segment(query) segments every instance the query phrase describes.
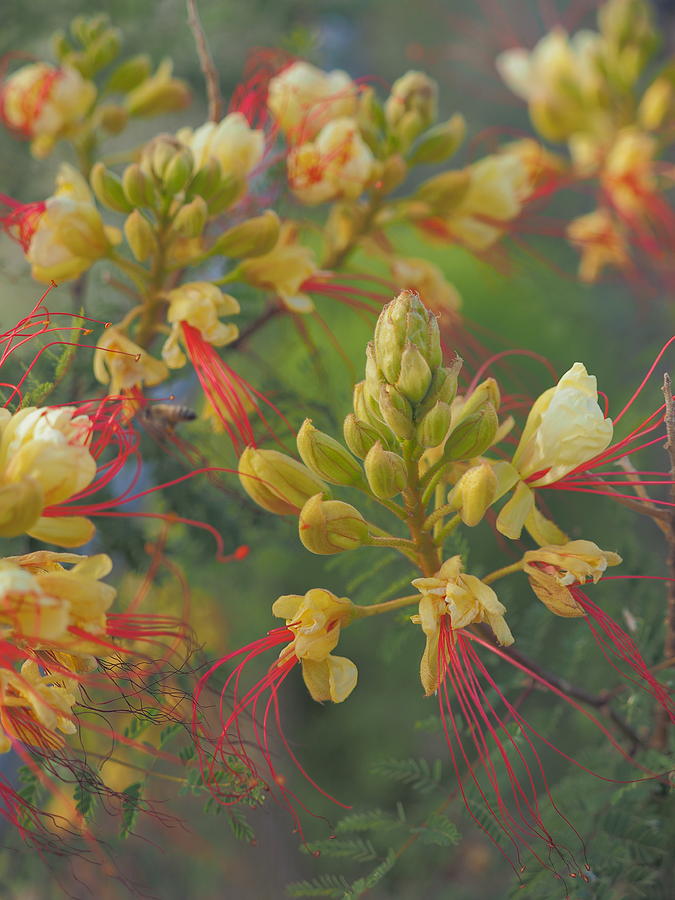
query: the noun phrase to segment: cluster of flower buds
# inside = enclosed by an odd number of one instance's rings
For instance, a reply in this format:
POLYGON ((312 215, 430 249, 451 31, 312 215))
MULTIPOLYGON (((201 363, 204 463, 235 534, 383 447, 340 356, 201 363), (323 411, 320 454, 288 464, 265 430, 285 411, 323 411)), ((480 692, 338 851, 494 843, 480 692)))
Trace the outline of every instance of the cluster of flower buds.
POLYGON ((672 179, 662 175, 657 157, 672 140, 672 113, 675 108, 675 87, 671 62, 661 71, 645 79, 645 70, 658 45, 658 35, 647 0, 608 0, 598 11, 598 31, 582 30, 570 38, 560 27, 553 30, 530 52, 521 48, 506 51, 497 58, 497 68, 508 87, 527 102, 532 123, 543 139, 568 145, 570 164, 563 163, 571 178, 596 179, 598 186, 597 209, 572 221, 568 227, 568 238, 581 251, 580 276, 584 281, 595 281, 607 265, 626 269, 632 265, 631 244, 650 253, 660 242, 652 240, 669 227, 664 223, 659 193, 672 186, 672 179))
POLYGON ((190 96, 186 83, 171 76, 171 62, 165 60, 152 75, 150 59, 145 55, 134 56, 109 69, 121 52, 121 35, 119 29, 111 26, 106 15, 90 17, 77 16, 72 22, 68 33, 59 32, 53 37, 58 65, 41 62, 31 63, 18 69, 6 78, 0 88, 0 116, 8 128, 30 140, 32 153, 39 158, 47 156, 59 140, 70 140, 86 158, 95 148, 100 132, 109 135, 117 134, 125 128, 130 117, 147 117, 177 110, 187 105, 190 96), (109 68, 99 87, 93 80, 109 68))

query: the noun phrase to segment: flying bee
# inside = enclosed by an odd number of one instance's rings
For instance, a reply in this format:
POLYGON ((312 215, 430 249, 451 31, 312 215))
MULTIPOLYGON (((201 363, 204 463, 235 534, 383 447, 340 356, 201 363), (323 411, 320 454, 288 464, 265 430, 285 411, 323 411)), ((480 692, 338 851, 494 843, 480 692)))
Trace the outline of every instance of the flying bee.
POLYGON ((148 430, 158 438, 171 436, 179 423, 197 419, 197 413, 188 407, 183 405, 171 403, 157 403, 144 406, 139 413, 139 417, 148 430))

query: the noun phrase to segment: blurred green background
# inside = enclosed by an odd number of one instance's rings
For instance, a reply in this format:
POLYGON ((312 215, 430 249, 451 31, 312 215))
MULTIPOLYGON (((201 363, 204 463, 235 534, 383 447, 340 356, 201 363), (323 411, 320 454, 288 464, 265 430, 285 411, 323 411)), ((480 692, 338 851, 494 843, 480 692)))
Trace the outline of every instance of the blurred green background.
MULTIPOLYGON (((500 900, 509 896, 548 898, 565 897, 565 889, 547 875, 518 890, 512 871, 455 800, 445 811, 464 839, 457 845, 417 841, 405 851, 409 827, 423 824, 451 789, 454 777, 437 719, 437 701, 423 698, 417 676, 422 636, 400 616, 392 622, 369 621, 346 632, 340 648, 359 665, 360 685, 346 704, 330 708, 312 703, 296 673, 285 683, 282 702, 285 730, 304 765, 323 788, 358 811, 377 809, 396 817, 402 802, 409 825, 360 835, 373 841, 375 857, 358 862, 302 854, 285 809, 270 802, 248 816, 257 836, 255 846, 236 840, 226 817, 203 811, 205 796, 177 796, 168 781, 151 789, 182 818, 183 825, 162 829, 141 815, 132 838, 116 839, 116 824, 99 815, 114 861, 139 894, 167 900, 250 900, 283 897, 286 884, 338 872, 351 883, 385 859, 389 848, 402 853, 391 873, 367 894, 377 900, 500 900), (442 760, 443 776, 417 791, 381 774, 383 759, 442 760)), ((199 8, 226 98, 236 85, 251 49, 262 46, 284 47, 328 68, 341 67, 385 90, 407 68, 423 68, 440 83, 441 116, 462 111, 470 124, 465 160, 491 148, 485 129, 497 127, 506 137, 529 130, 525 111, 501 86, 490 64, 496 52, 518 40, 530 46, 550 24, 535 1, 504 0, 477 6, 470 0, 368 0, 275 0, 201 0, 199 8)), ((672 307, 645 274, 644 290, 633 291, 617 276, 594 288, 576 283, 574 253, 560 242, 531 235, 508 245, 508 266, 497 270, 457 249, 427 246, 418 235, 403 230, 397 237, 400 252, 436 261, 462 294, 466 319, 479 327, 489 348, 516 347, 537 350, 560 372, 583 360, 610 398, 610 414, 623 406, 672 328, 672 307)), ((209 536, 183 529, 173 531, 168 548, 189 574, 195 627, 209 659, 262 636, 274 624, 268 609, 276 596, 322 586, 363 603, 398 595, 409 574, 393 554, 378 568, 367 549, 330 561, 303 553, 292 522, 268 516, 241 498, 231 477, 231 491, 208 490, 197 479, 172 489, 166 507, 218 524, 229 548, 248 543, 252 553, 242 562, 219 566, 209 536)), ((556 798, 587 839, 592 871, 591 883, 566 887, 574 898, 672 898, 672 871, 666 863, 674 819, 659 784, 619 787, 591 778, 550 753, 542 753, 556 798)), ((190 81, 195 101, 186 114, 140 125, 119 140, 124 146, 205 118, 202 81, 182 2, 118 0, 93 7, 78 0, 4 0, 1 50, 49 57, 49 34, 77 14, 105 11, 124 32, 125 52, 173 57, 176 74, 190 81)), ((339 436, 354 376, 316 328, 319 369, 287 319, 257 337, 250 355, 239 354, 232 365, 277 401, 296 428, 308 414, 316 426, 339 436)), ((521 648, 551 669, 594 692, 618 682, 582 623, 554 618, 532 603, 528 591, 506 584, 500 595, 521 648)), ((573 538, 586 537, 623 554, 625 573, 663 573, 664 545, 657 529, 603 498, 559 496, 550 505, 573 538)), ((114 898, 134 894, 119 880, 79 860, 8 851, 0 856, 0 895, 11 900, 51 900, 60 896, 114 898)), ((583 761, 619 781, 634 778, 634 771, 612 759, 603 738, 582 718, 535 690, 527 699, 527 714, 534 727, 583 761)), ((660 661, 663 589, 627 581, 602 584, 592 596, 623 624, 631 622, 649 665, 660 661)), ((2 191, 27 202, 48 193, 61 149, 45 162, 33 161, 26 146, 1 133, 2 191)), ((15 246, 5 239, 0 248, 0 317, 6 328, 36 299, 36 289, 15 246)), ((98 544, 115 555, 117 574, 143 565, 146 530, 136 523, 100 522, 98 544)), ((359 378, 370 328, 343 308, 319 300, 319 305, 359 378)), ((180 432, 218 466, 231 466, 235 460, 226 440, 199 421, 180 432)), ((120 307, 98 267, 88 281, 85 303, 89 315, 113 320, 120 307)), ((482 524, 472 535, 470 567, 478 576, 500 565, 491 529, 482 524)), ((320 840, 329 836, 342 812, 299 786, 311 809, 331 820, 310 820, 308 836, 320 840)), ((165 481, 182 472, 181 465, 148 439, 143 447, 152 480, 165 481)), ((650 704, 626 690, 616 707, 638 729, 650 721, 650 704)), ((547 371, 531 362, 513 363, 533 396, 550 386, 547 371)), ((524 690, 519 673, 494 665, 505 693, 524 690)), ((660 404, 658 377, 642 398, 639 411, 646 415, 660 404)), ((69 307, 67 287, 50 295, 50 308, 69 307)), ((196 403, 196 386, 189 380, 175 389, 196 403)), ((558 215, 581 203, 585 200, 562 198, 558 215)), ((71 384, 86 384, 86 357, 71 384)), ((585 4, 588 14, 573 24, 591 24, 595 4, 585 4)), ((571 4, 558 3, 562 19, 571 4)), ((655 450, 653 466, 664 465, 655 450)))

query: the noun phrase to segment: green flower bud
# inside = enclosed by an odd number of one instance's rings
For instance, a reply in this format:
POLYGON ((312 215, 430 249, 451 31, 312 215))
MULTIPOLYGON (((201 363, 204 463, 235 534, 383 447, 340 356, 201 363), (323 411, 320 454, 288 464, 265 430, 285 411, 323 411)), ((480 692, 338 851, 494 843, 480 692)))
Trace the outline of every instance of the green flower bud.
POLYGON ((103 163, 97 162, 92 168, 90 176, 90 183, 96 197, 101 204, 117 212, 128 213, 134 208, 126 198, 122 182, 118 176, 106 168, 103 163))
POLYGON ((464 117, 460 114, 456 114, 447 121, 432 128, 422 135, 419 141, 409 157, 409 165, 430 164, 437 164, 445 161, 455 153, 463 141, 466 133, 466 123, 464 117))
POLYGON ((344 419, 343 432, 345 441, 351 452, 361 459, 365 458, 368 452, 380 437, 375 429, 370 425, 356 417, 352 412, 344 419))
POLYGON ((385 116, 390 132, 401 138, 404 143, 412 140, 422 131, 433 123, 437 116, 437 105, 438 87, 436 82, 425 74, 417 71, 409 71, 394 82, 390 95, 385 104, 385 116))
POLYGON ((86 74, 95 74, 108 65, 119 55, 121 48, 122 41, 121 32, 116 28, 108 28, 95 39, 90 42, 84 54, 86 70, 86 74))
POLYGON ((166 59, 158 68, 156 73, 142 82, 126 95, 126 105, 130 115, 135 116, 149 116, 158 115, 184 108, 190 102, 190 93, 184 81, 171 77, 172 63, 166 59))
POLYGON ((498 417, 495 409, 490 403, 486 403, 479 411, 473 413, 459 423, 452 431, 445 444, 443 458, 448 461, 452 460, 469 459, 479 456, 491 446, 497 432, 498 424, 498 417))
POLYGON ((124 232, 126 240, 135 258, 139 261, 144 261, 157 249, 157 243, 156 236, 152 227, 148 221, 138 209, 135 209, 127 218, 124 224, 124 232))
POLYGON ((110 76, 106 85, 106 93, 126 93, 136 87, 150 75, 151 69, 150 57, 144 54, 140 54, 125 61, 114 70, 110 76))
POLYGON ((364 544, 368 539, 368 525, 359 511, 352 505, 339 501, 323 499, 323 495, 319 493, 307 500, 300 513, 299 520, 299 537, 306 549, 315 554, 327 555, 356 549, 364 544))
POLYGON ((441 365, 442 357, 438 324, 435 316, 425 308, 417 293, 413 291, 403 291, 390 303, 383 308, 377 322, 373 341, 378 368, 387 382, 399 388, 413 403, 417 403, 428 389, 434 371, 441 365))
POLYGON ((369 86, 365 86, 359 92, 359 96, 357 114, 357 119, 360 129, 367 134, 375 135, 384 129, 386 123, 383 106, 382 106, 373 87, 369 86))
POLYGON ((469 396, 465 398, 455 417, 455 422, 457 426, 466 418, 479 410, 486 404, 490 404, 495 410, 499 409, 501 399, 498 384, 494 378, 488 378, 476 386, 476 387, 469 396))
POLYGON ((202 197, 197 196, 191 201, 183 206, 178 212, 174 218, 172 225, 172 230, 181 237, 188 238, 200 237, 206 225, 208 218, 208 210, 206 202, 202 197))
POLYGON ((471 178, 469 169, 455 171, 447 171, 424 182, 418 189, 413 199, 419 201, 428 206, 428 211, 436 215, 442 216, 452 212, 458 207, 468 190, 471 178))
POLYGON ((271 251, 278 241, 280 230, 280 221, 278 216, 273 210, 266 210, 263 214, 247 220, 229 229, 219 236, 211 251, 230 257, 253 257, 262 255, 271 251))
POLYGON ((163 175, 163 186, 164 192, 168 195, 173 195, 182 191, 192 178, 194 166, 194 159, 191 150, 184 146, 180 151, 176 153, 165 168, 163 175))
POLYGON ((330 483, 345 486, 362 484, 364 480, 361 467, 351 454, 337 441, 313 426, 310 419, 305 420, 297 435, 297 447, 303 462, 317 475, 330 483))
POLYGON ((408 166, 404 158, 399 154, 395 154, 390 156, 384 161, 380 175, 376 183, 376 187, 379 193, 383 195, 389 194, 402 184, 406 179, 408 172, 408 166))
POLYGON ((470 527, 477 525, 483 518, 487 510, 497 498, 497 477, 490 463, 482 463, 468 469, 461 477, 448 496, 448 503, 458 510, 463 523, 470 527))
POLYGON ((439 400, 424 416, 416 427, 416 434, 417 442, 424 448, 436 447, 443 442, 450 429, 452 415, 450 404, 439 400))
POLYGON ((452 404, 456 394, 458 377, 463 361, 457 356, 450 367, 437 369, 433 377, 431 385, 424 400, 416 409, 416 416, 419 421, 439 401, 452 404))
POLYGON ((281 515, 297 515, 308 499, 318 493, 322 493, 328 498, 332 497, 328 486, 305 466, 287 455, 274 450, 262 450, 250 447, 242 453, 239 462, 239 477, 245 491, 257 504, 271 512, 281 515))
POLYGON ((98 107, 96 111, 96 115, 101 127, 110 134, 118 134, 125 128, 128 120, 127 112, 123 107, 112 104, 106 104, 98 107))
POLYGON ((207 200, 215 194, 221 186, 221 182, 222 174, 220 165, 215 158, 209 157, 202 167, 195 174, 187 190, 188 197, 200 196, 207 200))
POLYGON ((380 388, 378 400, 382 417, 396 437, 400 440, 409 440, 414 436, 415 430, 413 422, 413 410, 407 399, 395 388, 391 385, 383 383, 380 388))
POLYGON ((140 165, 134 163, 128 166, 125 170, 122 176, 122 184, 125 197, 131 206, 136 207, 145 207, 150 205, 150 199, 153 194, 152 186, 140 165))
POLYGON ((354 412, 358 418, 372 427, 378 434, 380 438, 384 443, 389 444, 395 441, 394 435, 381 417, 379 405, 377 401, 370 392, 365 382, 359 382, 354 386, 353 399, 354 412))
POLYGON ((402 491, 407 486, 407 472, 405 462, 398 454, 384 449, 380 441, 377 441, 366 456, 364 463, 368 483, 373 494, 380 499, 390 499, 402 491))
POLYGON ((246 178, 228 174, 222 178, 219 189, 210 197, 206 198, 209 211, 211 217, 219 215, 236 202, 245 193, 247 185, 246 178))
POLYGON ((168 169, 177 154, 185 148, 178 140, 171 135, 162 133, 158 135, 146 145, 142 153, 141 164, 144 170, 158 179, 163 180, 168 169))

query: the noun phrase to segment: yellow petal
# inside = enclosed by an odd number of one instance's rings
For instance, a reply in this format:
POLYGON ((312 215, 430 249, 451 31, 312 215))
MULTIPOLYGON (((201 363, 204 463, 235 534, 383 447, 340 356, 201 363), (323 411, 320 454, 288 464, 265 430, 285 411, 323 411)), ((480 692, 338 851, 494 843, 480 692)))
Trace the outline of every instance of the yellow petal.
POLYGON ((496 521, 497 530, 508 538, 515 540, 519 538, 526 521, 534 509, 535 498, 533 492, 522 480, 516 488, 513 495, 501 510, 496 521))
POLYGON ((63 517, 40 517, 37 522, 27 533, 38 540, 66 547, 75 547, 83 545, 93 538, 95 527, 89 519, 79 516, 67 516, 63 517))
POLYGON ((328 665, 329 678, 330 698, 333 702, 342 702, 349 696, 356 686, 358 677, 358 671, 356 665, 347 658, 329 655, 326 661, 328 665))

